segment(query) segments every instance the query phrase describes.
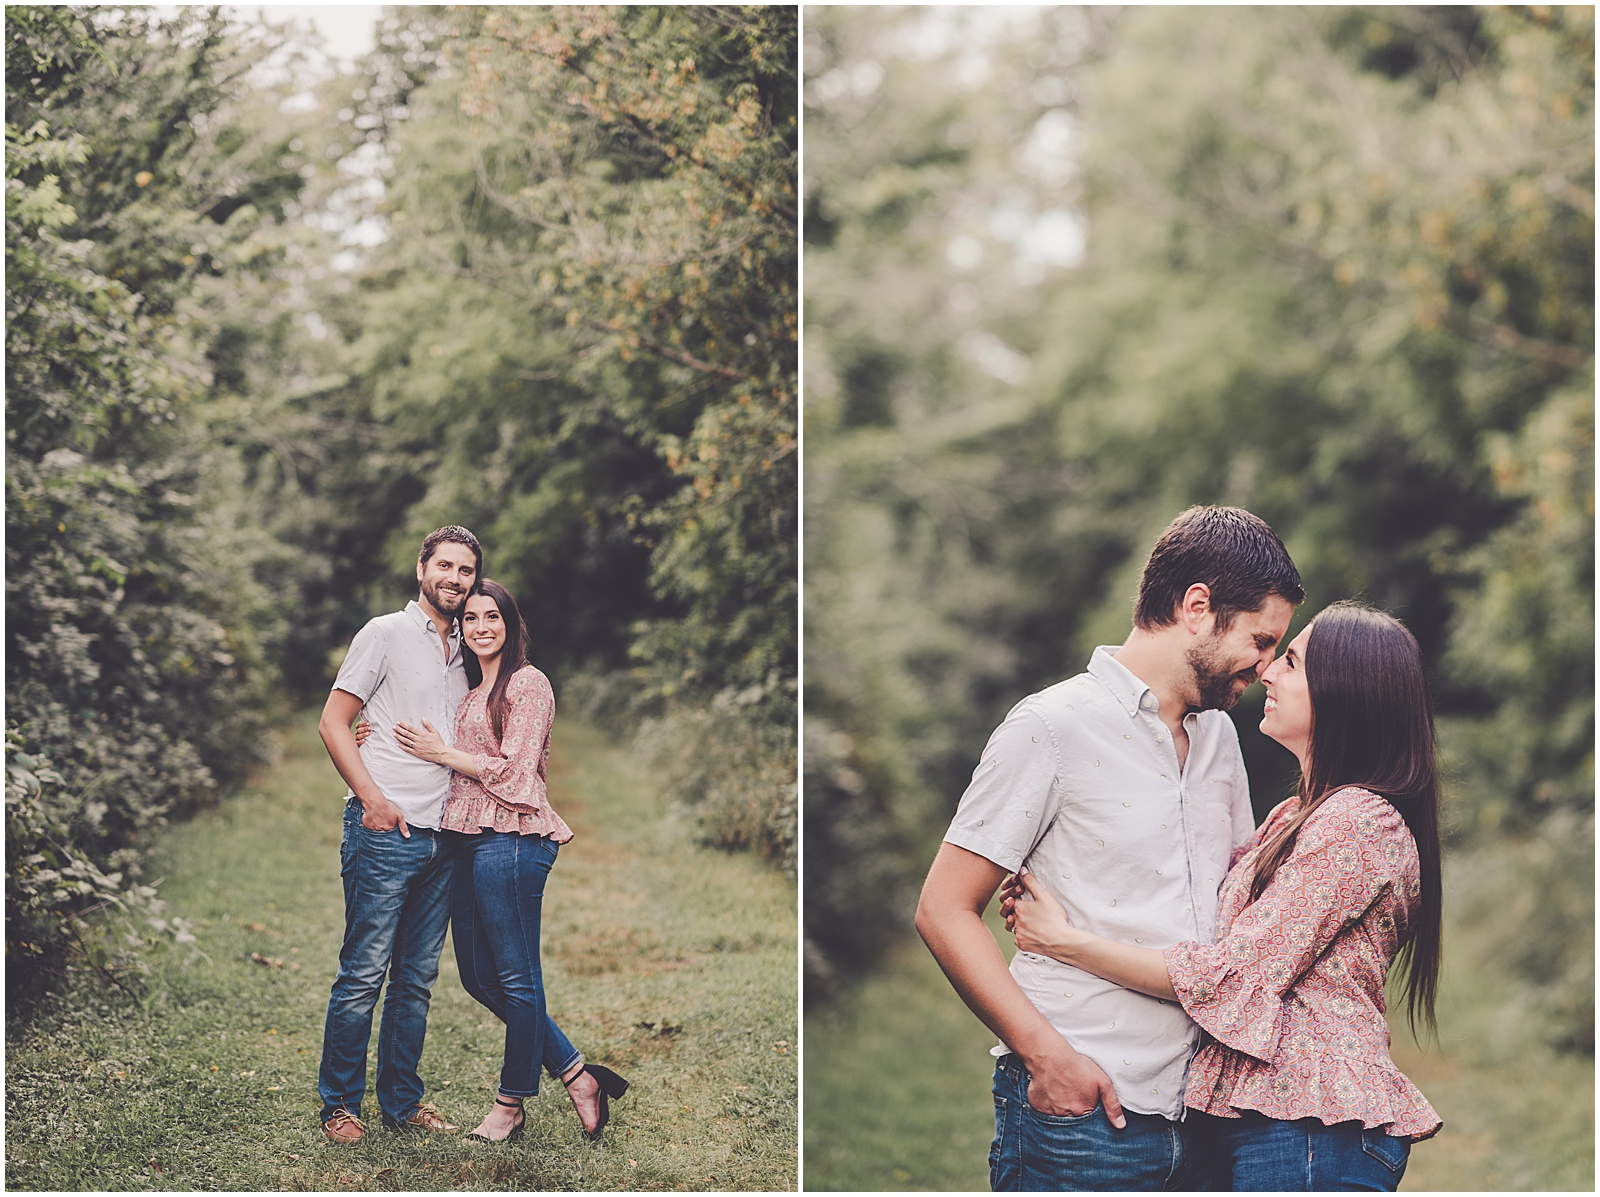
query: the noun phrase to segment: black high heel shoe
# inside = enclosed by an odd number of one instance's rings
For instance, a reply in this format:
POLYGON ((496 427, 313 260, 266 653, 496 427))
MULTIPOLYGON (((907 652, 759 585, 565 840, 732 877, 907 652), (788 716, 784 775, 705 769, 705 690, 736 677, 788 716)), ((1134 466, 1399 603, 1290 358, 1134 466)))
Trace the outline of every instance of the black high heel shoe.
POLYGON ((630 1083, 607 1067, 587 1064, 562 1084, 569 1089, 584 1072, 594 1077, 599 1087, 599 1115, 594 1130, 583 1130, 584 1136, 591 1142, 597 1141, 609 1120, 609 1099, 619 1099, 626 1093, 630 1083))
POLYGON ((471 1141, 493 1143, 497 1142, 504 1143, 512 1142, 521 1138, 526 1124, 526 1117, 521 1098, 508 1100, 501 1096, 497 1095, 495 1104, 516 1109, 523 1112, 523 1119, 504 1136, 499 1139, 490 1139, 486 1136, 470 1133, 464 1137, 471 1141))

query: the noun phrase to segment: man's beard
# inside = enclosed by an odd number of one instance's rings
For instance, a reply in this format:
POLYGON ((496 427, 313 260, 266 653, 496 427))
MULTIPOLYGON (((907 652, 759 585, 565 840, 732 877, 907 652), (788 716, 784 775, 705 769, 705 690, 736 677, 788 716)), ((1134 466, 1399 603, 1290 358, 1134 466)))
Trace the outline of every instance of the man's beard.
POLYGON ((442 591, 439 584, 435 583, 431 587, 425 582, 422 586, 422 594, 440 614, 450 616, 458 615, 463 608, 466 596, 465 591, 451 593, 442 591))
POLYGON ((1214 637, 1190 648, 1185 658, 1193 671, 1196 688, 1199 696, 1197 710, 1229 710, 1248 686, 1239 686, 1239 682, 1255 682, 1257 675, 1254 666, 1239 671, 1227 671, 1213 646, 1214 637))

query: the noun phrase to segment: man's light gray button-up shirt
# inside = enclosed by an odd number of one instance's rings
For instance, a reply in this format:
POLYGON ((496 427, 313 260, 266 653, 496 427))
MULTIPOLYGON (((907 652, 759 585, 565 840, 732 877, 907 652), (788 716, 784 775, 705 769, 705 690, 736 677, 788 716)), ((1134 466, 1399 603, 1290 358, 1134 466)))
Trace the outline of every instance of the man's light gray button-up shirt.
POLYGON ((459 628, 452 628, 447 651, 432 621, 414 599, 403 611, 372 618, 353 639, 332 687, 360 697, 372 732, 360 749, 362 760, 381 792, 400 809, 409 826, 437 829, 450 788, 451 769, 403 752, 393 734, 398 721, 421 729, 424 720, 435 725, 447 746, 452 744, 457 710, 468 691, 459 628))
MULTIPOLYGON (((1218 893, 1233 851, 1254 829, 1246 772, 1233 723, 1223 711, 1190 712, 1183 721, 1191 744, 1183 770, 1151 690, 1116 660, 1116 646, 1097 647, 1087 671, 1022 700, 992 734, 944 839, 1012 871, 1025 864, 1062 903, 1075 926, 1116 941, 1161 949, 1184 940, 1212 940, 1218 893)), ((1185 1078, 1199 1032, 1178 1004, 1128 990, 1051 959, 1018 952, 1010 967, 1023 992, 1067 1041, 1106 1070, 1126 1110, 1181 1119, 1185 1078)))

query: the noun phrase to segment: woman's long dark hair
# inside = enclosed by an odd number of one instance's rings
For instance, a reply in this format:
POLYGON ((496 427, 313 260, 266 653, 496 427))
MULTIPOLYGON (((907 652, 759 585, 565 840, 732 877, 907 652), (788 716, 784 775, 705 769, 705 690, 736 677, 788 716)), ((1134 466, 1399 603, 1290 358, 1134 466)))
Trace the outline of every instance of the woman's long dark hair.
POLYGON ((1406 971, 1405 998, 1413 1034, 1420 1011, 1428 1028, 1435 1028, 1434 1005, 1441 962, 1442 926, 1438 782, 1435 759, 1432 705, 1420 649, 1410 631, 1390 615, 1355 603, 1338 603, 1322 611, 1312 623, 1303 663, 1312 709, 1308 773, 1299 782, 1300 809, 1285 828, 1267 843, 1256 861, 1250 899, 1258 899, 1292 848, 1299 828, 1332 792, 1354 784, 1384 797, 1398 810, 1414 839, 1420 862, 1420 897, 1408 912, 1406 937, 1397 957, 1406 971))
MULTIPOLYGON (((506 690, 513 675, 527 664, 526 647, 530 638, 514 599, 508 591, 496 581, 483 579, 474 592, 491 598, 499 610, 505 630, 505 640, 500 655, 499 671, 487 697, 486 705, 493 733, 497 743, 502 739, 506 704, 506 690)), ((483 671, 476 655, 467 647, 462 661, 470 684, 474 689, 482 683, 483 671)))

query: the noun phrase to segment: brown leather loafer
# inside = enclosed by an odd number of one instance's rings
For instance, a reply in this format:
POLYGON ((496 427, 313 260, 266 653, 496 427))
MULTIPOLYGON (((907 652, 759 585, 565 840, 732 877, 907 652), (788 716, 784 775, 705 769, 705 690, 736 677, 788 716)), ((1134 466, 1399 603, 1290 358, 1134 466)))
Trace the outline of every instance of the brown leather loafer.
POLYGON ((364 1137, 365 1129, 361 1120, 347 1110, 339 1109, 322 1124, 323 1132, 329 1140, 338 1144, 352 1144, 364 1137))
POLYGON ((401 1125, 401 1129, 428 1132, 456 1133, 460 1130, 458 1126, 451 1124, 430 1105, 422 1103, 413 1115, 401 1125))

